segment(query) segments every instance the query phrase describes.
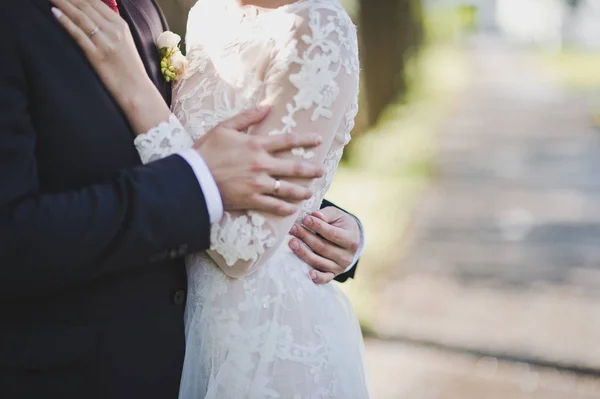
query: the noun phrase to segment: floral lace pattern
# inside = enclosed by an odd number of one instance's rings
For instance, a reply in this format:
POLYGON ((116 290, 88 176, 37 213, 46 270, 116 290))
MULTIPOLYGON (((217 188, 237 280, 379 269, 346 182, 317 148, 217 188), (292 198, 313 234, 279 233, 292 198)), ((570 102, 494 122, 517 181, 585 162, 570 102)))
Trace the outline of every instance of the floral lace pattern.
POLYGON ((194 142, 190 136, 186 132, 180 122, 175 115, 171 114, 168 121, 160 124, 145 134, 137 136, 134 141, 142 162, 146 163, 163 158, 193 146, 194 142))
POLYGON ((187 346, 180 393, 180 398, 231 399, 245 398, 338 399, 368 399, 361 352, 362 338, 356 317, 347 299, 335 285, 317 286, 308 277, 309 266, 296 257, 287 247, 289 228, 306 213, 319 209, 349 139, 357 109, 359 65, 356 29, 337 0, 301 0, 276 9, 266 10, 248 6, 241 7, 233 0, 199 0, 190 13, 187 39, 190 68, 174 89, 173 113, 181 123, 172 120, 135 141, 138 150, 148 160, 168 155, 166 149, 174 151, 200 137, 220 122, 261 103, 271 104, 271 113, 260 125, 250 128, 247 134, 264 135, 319 132, 324 138, 323 144, 315 150, 294 149, 289 157, 301 157, 325 166, 325 176, 314 181, 311 187, 314 193, 297 214, 286 218, 278 218, 259 212, 229 212, 211 229, 211 250, 187 258, 188 296, 185 319, 187 346))
POLYGON ((260 255, 264 254, 265 248, 269 248, 276 244, 275 238, 270 230, 264 228, 265 222, 265 218, 261 215, 250 211, 249 214, 233 219, 230 214, 226 213, 223 220, 212 228, 211 233, 211 250, 217 251, 224 259, 228 266, 233 266, 237 260, 252 261, 256 261, 260 255))

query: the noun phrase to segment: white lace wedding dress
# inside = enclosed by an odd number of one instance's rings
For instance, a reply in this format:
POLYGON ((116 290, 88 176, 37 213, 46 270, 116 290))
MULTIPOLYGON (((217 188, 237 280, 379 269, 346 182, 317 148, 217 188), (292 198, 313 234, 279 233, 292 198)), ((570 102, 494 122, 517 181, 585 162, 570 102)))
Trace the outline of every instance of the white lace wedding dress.
POLYGON ((136 145, 145 163, 191 146, 193 141, 222 121, 259 103, 272 104, 272 111, 265 121, 249 130, 248 134, 321 133, 325 143, 316 150, 295 149, 289 157, 301 157, 325 166, 327 175, 313 183, 313 196, 294 217, 278 218, 258 212, 227 212, 220 222, 212 226, 210 251, 190 257, 187 261, 189 284, 185 323, 187 346, 180 393, 181 398, 241 399, 246 398, 319 399, 323 398, 363 399, 368 397, 362 360, 362 337, 352 306, 335 284, 317 286, 308 277, 309 267, 288 249, 289 230, 298 218, 319 208, 350 135, 357 109, 359 65, 355 27, 337 0, 300 0, 292 4, 269 10, 237 5, 234 0, 200 0, 189 14, 187 42, 190 69, 174 89, 173 115, 170 120, 136 139, 136 145))

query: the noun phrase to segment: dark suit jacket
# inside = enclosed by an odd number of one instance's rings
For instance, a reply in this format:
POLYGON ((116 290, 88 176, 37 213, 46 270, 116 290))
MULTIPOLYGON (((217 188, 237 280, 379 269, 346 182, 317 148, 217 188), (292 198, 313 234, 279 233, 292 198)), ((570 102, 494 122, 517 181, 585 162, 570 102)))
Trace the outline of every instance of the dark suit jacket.
MULTIPOLYGON (((183 316, 186 282, 182 255, 206 249, 209 245, 209 220, 203 194, 189 165, 177 155, 142 167, 126 119, 87 62, 81 51, 56 21, 46 0, 2 1, 3 21, 0 25, 2 61, 0 67, 0 306, 0 398, 176 398, 184 352, 183 316)), ((135 0, 124 0, 122 5, 130 11, 141 33, 137 35, 141 53, 152 54, 153 41, 147 30, 162 24, 158 11, 136 6, 135 0)))

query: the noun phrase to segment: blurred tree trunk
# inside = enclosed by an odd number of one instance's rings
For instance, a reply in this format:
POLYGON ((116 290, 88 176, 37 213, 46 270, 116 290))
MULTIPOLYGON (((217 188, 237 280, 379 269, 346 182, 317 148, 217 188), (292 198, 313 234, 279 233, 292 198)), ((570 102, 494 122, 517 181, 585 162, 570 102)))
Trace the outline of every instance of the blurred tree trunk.
POLYGON ((421 0, 360 0, 359 26, 361 38, 361 59, 363 70, 363 113, 366 112, 366 119, 369 126, 375 122, 389 103, 406 90, 405 71, 405 64, 408 57, 421 43, 423 38, 421 0))
POLYGON ((180 35, 184 38, 186 29, 187 19, 188 13, 191 7, 195 4, 197 0, 157 0, 165 15, 169 24, 170 30, 180 35))

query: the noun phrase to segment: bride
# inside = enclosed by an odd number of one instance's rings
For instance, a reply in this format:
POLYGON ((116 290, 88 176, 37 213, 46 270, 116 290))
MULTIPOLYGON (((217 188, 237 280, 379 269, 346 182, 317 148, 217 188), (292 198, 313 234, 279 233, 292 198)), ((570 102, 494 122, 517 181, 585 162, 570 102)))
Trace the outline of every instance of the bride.
MULTIPOLYGON (((324 142, 316 150, 296 149, 286 156, 325 165, 326 175, 310 183, 313 194, 292 217, 276 217, 266 213, 242 211, 229 212, 211 228, 211 250, 187 259, 189 291, 186 312, 186 353, 180 389, 180 398, 242 399, 249 398, 314 399, 319 398, 360 399, 368 397, 362 355, 362 339, 356 317, 348 300, 334 284, 315 285, 308 276, 310 268, 288 249, 289 230, 302 216, 318 209, 330 184, 350 135, 357 109, 359 70, 356 29, 337 0, 251 0, 199 0, 190 13, 188 21, 187 54, 190 66, 174 85, 172 111, 165 103, 143 71, 132 38, 119 17, 98 1, 53 0, 65 13, 59 19, 79 44, 117 101, 122 105, 143 94, 146 105, 127 115, 133 127, 139 119, 163 121, 152 129, 137 136, 135 144, 143 161, 148 162, 188 148, 212 127, 248 108, 263 104, 272 108, 265 120, 248 130, 249 135, 270 135, 291 133, 321 133, 324 142)), ((174 77, 167 67, 169 79, 174 77)))

